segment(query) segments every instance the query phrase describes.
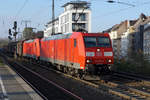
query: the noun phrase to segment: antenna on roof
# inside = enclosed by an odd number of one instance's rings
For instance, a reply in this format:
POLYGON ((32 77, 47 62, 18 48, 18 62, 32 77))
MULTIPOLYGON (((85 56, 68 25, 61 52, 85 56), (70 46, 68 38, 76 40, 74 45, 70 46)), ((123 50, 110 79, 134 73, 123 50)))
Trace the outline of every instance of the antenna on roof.
POLYGON ((55 33, 54 25, 55 27, 55 20, 54 22, 55 18, 55 2, 56 1, 52 0, 52 35, 56 34, 55 33))

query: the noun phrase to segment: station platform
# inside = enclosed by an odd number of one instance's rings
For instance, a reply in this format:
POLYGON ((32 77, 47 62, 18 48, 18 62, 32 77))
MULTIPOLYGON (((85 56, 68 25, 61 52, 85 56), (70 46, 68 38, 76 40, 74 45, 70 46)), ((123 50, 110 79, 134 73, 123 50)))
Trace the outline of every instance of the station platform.
POLYGON ((16 73, 8 66, 6 65, 0 65, 0 100, 43 100, 28 84, 16 73))

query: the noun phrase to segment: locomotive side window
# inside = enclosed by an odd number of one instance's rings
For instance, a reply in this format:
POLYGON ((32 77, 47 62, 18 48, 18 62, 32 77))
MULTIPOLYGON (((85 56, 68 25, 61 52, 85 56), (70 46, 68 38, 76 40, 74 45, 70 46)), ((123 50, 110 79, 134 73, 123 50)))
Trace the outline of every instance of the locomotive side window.
POLYGON ((77 42, 75 38, 74 40, 74 47, 78 46, 77 45, 77 42))

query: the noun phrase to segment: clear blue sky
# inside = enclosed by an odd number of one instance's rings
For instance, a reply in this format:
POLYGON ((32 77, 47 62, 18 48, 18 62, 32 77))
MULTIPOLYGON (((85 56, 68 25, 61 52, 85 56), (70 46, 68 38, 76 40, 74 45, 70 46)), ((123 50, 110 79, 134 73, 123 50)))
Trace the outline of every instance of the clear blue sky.
MULTIPOLYGON (((24 23, 21 23, 23 19, 24 20, 29 20, 32 22, 28 25, 37 28, 37 30, 41 30, 44 29, 44 25, 51 19, 51 0, 1 0, 0 7, 0 33, 1 37, 7 37, 8 35, 8 29, 13 27, 13 21, 16 20, 18 21, 18 25, 21 29, 22 32, 24 25, 24 23)), ((91 2, 92 14, 92 30, 93 32, 97 32, 102 31, 111 27, 116 24, 118 24, 122 21, 129 19, 134 19, 138 18, 141 13, 143 13, 147 15, 148 16, 150 16, 150 0, 115 0, 117 1, 130 3, 135 5, 135 7, 131 7, 126 5, 118 4, 119 3, 110 4, 106 2, 108 0, 86 0, 90 2, 91 2)), ((63 13, 63 9, 61 6, 65 3, 72 0, 55 0, 55 12, 56 12, 55 16, 58 16, 62 11, 63 13)))

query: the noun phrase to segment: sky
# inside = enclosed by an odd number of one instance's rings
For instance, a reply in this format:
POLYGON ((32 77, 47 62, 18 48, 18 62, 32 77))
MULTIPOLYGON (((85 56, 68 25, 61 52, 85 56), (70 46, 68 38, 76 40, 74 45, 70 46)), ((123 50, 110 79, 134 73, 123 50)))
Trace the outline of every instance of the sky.
MULTIPOLYGON (((44 30, 46 23, 51 20, 51 10, 52 0, 1 0, 0 7, 0 38, 8 37, 8 29, 13 27, 13 22, 16 21, 18 22, 18 27, 20 28, 20 32, 24 30, 23 29, 25 26, 24 20, 30 21, 28 24, 28 26, 34 27, 36 31, 40 30, 44 30)), ((131 20, 136 19, 141 15, 139 14, 143 13, 148 16, 150 16, 150 0, 113 0, 117 2, 122 2, 135 5, 134 7, 132 6, 127 5, 118 3, 111 3, 105 2, 108 0, 84 0, 91 3, 92 17, 92 32, 100 32, 112 27, 113 25, 118 24, 122 21, 127 20, 131 20)), ((61 6, 67 2, 71 1, 73 0, 55 0, 55 17, 59 16, 63 11, 64 10, 61 6)))

